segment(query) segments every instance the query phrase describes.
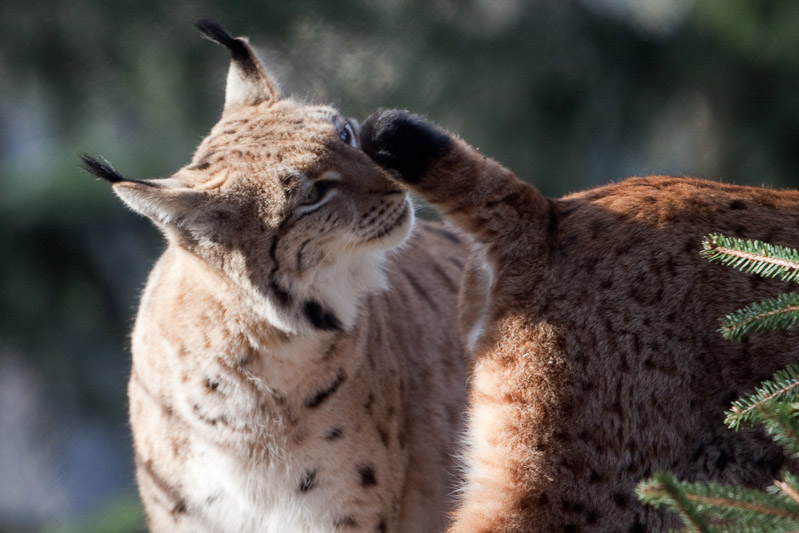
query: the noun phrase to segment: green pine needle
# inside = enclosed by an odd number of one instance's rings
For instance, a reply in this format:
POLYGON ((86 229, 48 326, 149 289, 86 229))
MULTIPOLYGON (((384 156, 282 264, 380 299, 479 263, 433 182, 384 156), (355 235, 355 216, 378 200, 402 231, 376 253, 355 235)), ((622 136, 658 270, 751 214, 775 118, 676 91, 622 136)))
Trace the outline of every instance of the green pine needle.
POLYGON ((799 365, 790 365, 784 369, 776 372, 772 379, 765 381, 752 393, 733 402, 731 409, 725 413, 726 417, 725 422, 730 428, 737 430, 741 424, 749 424, 755 421, 763 421, 762 413, 774 409, 774 404, 779 403, 791 404, 799 401, 799 365))
POLYGON ((643 503, 658 506, 664 505, 673 511, 677 512, 688 527, 683 531, 694 533, 711 533, 710 529, 685 496, 685 491, 682 487, 683 483, 678 481, 670 473, 660 472, 638 484, 636 491, 638 499, 643 503))
POLYGON ((787 455, 795 457, 799 457, 799 419, 796 418, 796 411, 790 403, 785 403, 780 401, 775 403, 767 410, 761 412, 761 417, 767 431, 774 441, 779 444, 787 455))
POLYGON ((783 491, 775 491, 768 493, 756 490, 715 483, 691 483, 678 481, 669 474, 659 473, 638 485, 637 492, 639 498, 642 502, 657 505, 665 505, 680 515, 687 526, 686 531, 704 532, 723 531, 754 531, 785 532, 799 530, 799 504, 783 491))
POLYGON ((781 480, 775 480, 772 486, 767 489, 770 493, 776 493, 781 492, 794 501, 799 505, 799 479, 788 470, 784 470, 781 474, 781 480))
POLYGON ((765 243, 760 241, 726 237, 719 234, 711 234, 704 238, 702 255, 711 261, 731 266, 748 273, 768 277, 779 278, 784 281, 795 282, 799 281, 799 251, 786 247, 765 243))
POLYGON ((721 320, 722 325, 720 331, 726 340, 741 340, 750 334, 796 327, 799 323, 799 293, 793 292, 784 294, 763 301, 751 304, 728 315, 721 320))

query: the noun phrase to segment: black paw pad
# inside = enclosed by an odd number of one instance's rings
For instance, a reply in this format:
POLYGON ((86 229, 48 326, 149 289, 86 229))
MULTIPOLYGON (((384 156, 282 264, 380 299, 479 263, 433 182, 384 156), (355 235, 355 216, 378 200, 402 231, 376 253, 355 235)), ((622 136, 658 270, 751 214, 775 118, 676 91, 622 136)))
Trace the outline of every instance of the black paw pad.
POLYGON ((368 117, 361 128, 361 142, 363 150, 376 162, 393 173, 398 179, 410 183, 415 183, 434 160, 448 152, 452 145, 452 140, 448 133, 419 116, 400 110, 379 110, 368 117))

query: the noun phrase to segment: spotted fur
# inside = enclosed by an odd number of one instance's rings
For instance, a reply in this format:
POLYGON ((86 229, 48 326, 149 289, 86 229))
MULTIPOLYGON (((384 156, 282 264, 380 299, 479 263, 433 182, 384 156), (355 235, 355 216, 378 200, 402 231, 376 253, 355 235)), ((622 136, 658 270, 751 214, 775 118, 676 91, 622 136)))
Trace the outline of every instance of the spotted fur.
POLYGON ((472 244, 475 250, 462 284, 460 321, 463 334, 475 358, 466 459, 466 481, 451 533, 660 531, 676 526, 674 516, 636 502, 634 484, 655 472, 665 469, 686 480, 716 480, 760 487, 766 486, 788 462, 759 430, 729 431, 723 425, 723 412, 731 401, 798 357, 799 334, 782 332, 760 335, 740 343, 727 342, 718 334, 718 318, 751 301, 778 294, 786 289, 780 283, 746 275, 708 263, 699 256, 703 235, 714 232, 794 246, 799 245, 799 192, 733 186, 696 179, 662 177, 636 178, 556 199, 547 199, 508 170, 436 126, 404 111, 387 111, 373 115, 363 124, 364 149, 438 209, 472 244))
POLYGON ((128 385, 138 487, 152 531, 367 532, 439 531, 444 527, 455 476, 451 458, 465 398, 467 365, 456 331, 455 307, 465 250, 456 237, 434 223, 415 223, 408 195, 360 150, 357 126, 328 106, 311 106, 281 96, 246 40, 233 38, 212 22, 198 24, 209 38, 232 50, 224 113, 188 164, 166 180, 127 180, 108 163, 84 156, 87 170, 109 181, 126 205, 156 222, 169 244, 149 276, 132 335, 133 367, 128 385))

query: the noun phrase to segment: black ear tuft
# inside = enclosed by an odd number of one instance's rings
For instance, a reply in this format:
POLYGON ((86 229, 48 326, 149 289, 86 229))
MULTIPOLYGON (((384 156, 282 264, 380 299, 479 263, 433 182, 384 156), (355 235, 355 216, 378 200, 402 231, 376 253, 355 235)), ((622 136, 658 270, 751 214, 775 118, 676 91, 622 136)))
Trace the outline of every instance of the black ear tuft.
POLYGON ((244 71, 249 73, 257 69, 254 58, 248 46, 242 39, 233 37, 217 23, 206 19, 202 19, 195 22, 195 27, 208 39, 224 46, 230 50, 233 60, 240 64, 244 71))
POLYGON ((208 39, 224 46, 232 50, 237 44, 237 39, 233 37, 217 23, 206 19, 200 19, 193 25, 208 39))
POLYGON ((82 168, 94 176, 101 178, 111 183, 116 183, 124 181, 128 181, 124 177, 120 175, 116 169, 106 160, 101 157, 102 161, 91 157, 86 154, 81 154, 82 168))

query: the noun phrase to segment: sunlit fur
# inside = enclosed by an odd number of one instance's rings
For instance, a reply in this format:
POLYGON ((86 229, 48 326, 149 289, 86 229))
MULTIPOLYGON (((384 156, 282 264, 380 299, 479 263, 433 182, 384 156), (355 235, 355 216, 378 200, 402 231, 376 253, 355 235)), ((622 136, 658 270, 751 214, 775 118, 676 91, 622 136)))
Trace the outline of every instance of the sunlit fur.
POLYGON ((197 149, 191 162, 166 180, 125 180, 111 168, 85 157, 88 170, 112 182, 115 191, 129 207, 155 221, 169 244, 150 274, 132 334, 133 367, 128 389, 138 486, 152 531, 304 532, 423 532, 443 529, 457 477, 450 457, 457 440, 465 397, 467 364, 458 338, 455 314, 457 291, 465 254, 456 237, 435 223, 415 223, 408 195, 341 132, 348 122, 334 109, 282 98, 245 41, 233 39, 216 26, 205 22, 202 30, 234 51, 223 115, 197 149))
POLYGON ((437 127, 406 112, 386 111, 364 122, 362 143, 372 155, 429 202, 472 243, 475 250, 464 277, 460 300, 462 333, 475 358, 465 456, 466 481, 450 532, 455 533, 662 531, 677 525, 674 515, 638 503, 634 494, 635 483, 664 469, 687 481, 715 480, 765 488, 784 466, 795 467, 759 429, 731 432, 723 426, 724 412, 734 400, 798 357, 799 335, 793 331, 759 335, 740 343, 725 341, 718 332, 719 318, 748 303, 786 291, 785 285, 706 262, 699 254, 703 237, 712 232, 794 246, 799 245, 799 192, 735 186, 696 179, 661 177, 636 178, 551 200, 493 160, 437 127))

